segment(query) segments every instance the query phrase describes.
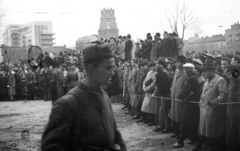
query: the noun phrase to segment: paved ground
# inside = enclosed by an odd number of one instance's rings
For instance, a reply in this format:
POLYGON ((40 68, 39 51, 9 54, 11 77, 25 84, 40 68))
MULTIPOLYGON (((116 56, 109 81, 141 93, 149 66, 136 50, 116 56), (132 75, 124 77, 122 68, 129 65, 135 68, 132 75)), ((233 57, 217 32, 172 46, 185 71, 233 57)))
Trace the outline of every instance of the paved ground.
MULTIPOLYGON (((51 102, 37 101, 30 101, 26 102, 20 101, 15 102, 0 102, 0 149, 6 146, 24 151, 30 151, 39 150, 41 134, 42 134, 44 127, 47 122, 51 107, 51 102), (29 129, 30 131, 30 142, 22 141, 20 135, 22 130, 29 129)), ((171 134, 163 134, 152 131, 154 127, 149 127, 146 125, 141 124, 137 124, 130 116, 126 115, 124 111, 121 109, 122 105, 116 103, 113 104, 113 108, 119 130, 120 130, 127 145, 129 151, 155 151, 159 150, 166 151, 170 150, 179 151, 184 151, 191 150, 194 146, 186 145, 186 147, 179 149, 172 149, 171 147, 176 141, 176 139, 169 138, 171 134)))

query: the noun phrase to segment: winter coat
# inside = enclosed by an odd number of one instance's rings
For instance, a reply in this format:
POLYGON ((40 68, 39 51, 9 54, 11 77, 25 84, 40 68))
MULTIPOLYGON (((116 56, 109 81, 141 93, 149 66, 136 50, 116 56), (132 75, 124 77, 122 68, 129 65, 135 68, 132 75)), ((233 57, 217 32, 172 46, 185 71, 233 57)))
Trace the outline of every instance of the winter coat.
MULTIPOLYGON (((134 68, 136 69, 133 69, 131 76, 129 79, 129 81, 131 89, 131 93, 136 94, 137 94, 138 90, 139 80, 140 74, 140 70, 138 68, 134 68)), ((130 103, 131 103, 133 107, 136 107, 137 105, 137 96, 135 95, 133 95, 130 103)))
POLYGON ((156 98, 152 97, 148 97, 153 95, 152 94, 154 93, 156 78, 155 75, 158 73, 154 71, 149 71, 144 81, 143 82, 143 90, 145 91, 145 95, 146 95, 144 98, 141 110, 143 112, 153 114, 155 113, 155 100, 156 98), (146 83, 150 80, 153 82, 151 83, 147 86, 146 83), (151 94, 151 89, 153 90, 151 94))
MULTIPOLYGON (((176 69, 175 72, 171 89, 171 99, 178 99, 178 97, 182 89, 185 84, 187 77, 186 73, 185 73, 184 69, 178 70, 180 69, 176 69)), ((181 122, 183 110, 184 104, 183 102, 172 100, 171 104, 171 108, 169 114, 169 118, 174 121, 177 122, 181 122)))
POLYGON ((11 96, 16 95, 16 89, 15 88, 16 84, 14 75, 10 75, 8 78, 8 82, 9 88, 8 95, 11 96))
POLYGON ((6 77, 0 76, 0 95, 7 95, 7 89, 8 81, 8 77, 4 76, 6 77))
POLYGON ((225 131, 226 113, 226 106, 222 105, 215 106, 211 105, 208 104, 209 101, 215 101, 219 103, 221 103, 226 102, 226 98, 225 100, 227 90, 226 81, 225 79, 217 75, 215 75, 211 81, 206 81, 204 84, 203 90, 200 101, 201 102, 200 107, 200 111, 199 130, 199 134, 203 136, 205 136, 209 138, 218 138, 224 135, 225 131))
MULTIPOLYGON (((230 104, 232 105, 227 105, 227 119, 226 124, 227 127, 226 132, 227 144, 235 146, 235 145, 240 144, 240 104, 230 104)), ((227 102, 230 103, 236 102, 240 102, 240 80, 239 80, 236 82, 230 81, 229 86, 228 84, 228 89, 227 102)))
POLYGON ((118 54, 120 59, 125 59, 125 42, 122 42, 118 44, 118 50, 117 48, 118 54))
POLYGON ((199 117, 200 113, 198 104, 192 103, 189 101, 198 102, 199 102, 200 99, 198 93, 199 86, 198 79, 195 75, 191 75, 193 76, 188 77, 186 83, 182 89, 178 97, 178 99, 183 100, 184 106, 182 116, 180 129, 182 132, 186 132, 189 134, 197 134, 198 130, 199 117))
POLYGON ((67 73, 66 82, 67 91, 71 90, 73 88, 77 85, 78 81, 78 74, 75 72, 71 71, 67 73))

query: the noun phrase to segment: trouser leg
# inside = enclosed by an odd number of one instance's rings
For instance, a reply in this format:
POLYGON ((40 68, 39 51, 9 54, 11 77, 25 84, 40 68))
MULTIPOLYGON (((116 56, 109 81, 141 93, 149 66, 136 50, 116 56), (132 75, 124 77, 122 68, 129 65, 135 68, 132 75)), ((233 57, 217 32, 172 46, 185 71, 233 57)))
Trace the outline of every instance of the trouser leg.
POLYGON ((179 136, 180 132, 180 123, 178 122, 172 121, 171 124, 172 122, 172 126, 174 130, 175 136, 179 136))

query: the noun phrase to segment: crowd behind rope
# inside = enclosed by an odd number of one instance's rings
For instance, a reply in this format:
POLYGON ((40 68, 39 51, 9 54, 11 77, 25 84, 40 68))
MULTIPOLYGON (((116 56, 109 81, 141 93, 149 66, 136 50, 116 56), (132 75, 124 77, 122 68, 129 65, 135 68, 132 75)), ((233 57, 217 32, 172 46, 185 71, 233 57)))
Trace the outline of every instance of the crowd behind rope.
MULTIPOLYGON (((134 43, 130 35, 107 39, 101 39, 101 43, 107 44, 115 55, 116 63, 115 74, 112 78, 112 84, 104 87, 112 101, 119 101, 123 103, 123 110, 134 119, 138 123, 144 123, 151 127, 155 126, 153 131, 164 133, 173 133, 172 137, 179 139, 173 146, 173 148, 184 147, 184 140, 189 137, 189 143, 199 142, 194 150, 200 150, 204 144, 208 144, 209 150, 222 149, 227 145, 232 149, 238 150, 240 142, 240 104, 226 105, 218 105, 218 103, 230 102, 240 102, 240 75, 236 79, 233 73, 239 72, 240 61, 239 52, 229 53, 224 53, 214 52, 210 54, 206 51, 199 53, 193 51, 184 55, 182 49, 184 44, 177 34, 164 32, 162 40, 160 33, 156 33, 153 39, 149 32, 145 40, 140 40, 140 43, 134 43)), ((57 55, 50 56, 45 52, 42 67, 35 70, 31 69, 26 62, 19 61, 14 64, 9 61, 1 64, 0 93, 2 100, 17 100, 17 94, 15 86, 19 84, 23 84, 29 93, 28 99, 33 100, 35 95, 31 93, 31 88, 33 84, 37 84, 41 86, 45 92, 44 100, 50 100, 55 101, 62 96, 84 78, 84 71, 79 64, 79 56, 75 53, 61 53, 57 55)))

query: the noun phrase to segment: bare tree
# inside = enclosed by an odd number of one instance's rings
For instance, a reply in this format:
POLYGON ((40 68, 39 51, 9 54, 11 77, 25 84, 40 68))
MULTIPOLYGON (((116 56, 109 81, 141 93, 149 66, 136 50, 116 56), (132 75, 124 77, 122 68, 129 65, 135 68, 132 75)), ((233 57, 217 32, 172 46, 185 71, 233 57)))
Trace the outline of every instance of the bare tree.
POLYGON ((4 28, 3 30, 4 26, 8 23, 7 22, 8 15, 6 7, 3 6, 3 4, 2 0, 0 0, 0 41, 1 41, 5 32, 4 28))
POLYGON ((167 17, 168 24, 172 31, 173 32, 174 32, 178 33, 178 29, 177 28, 180 14, 181 14, 180 10, 181 10, 179 1, 177 0, 173 0, 173 5, 170 6, 174 9, 169 8, 169 7, 164 9, 166 17, 167 17))
MULTIPOLYGON (((165 15, 166 15, 166 19, 168 23, 168 25, 171 29, 173 33, 174 32, 178 34, 178 23, 181 22, 182 34, 182 39, 184 39, 184 36, 185 32, 191 24, 197 20, 196 13, 196 11, 189 6, 191 5, 188 5, 182 0, 180 3, 179 0, 173 0, 173 4, 172 4, 166 8, 167 7, 164 7, 165 15)), ((169 4, 169 1, 168 2, 169 4)))
POLYGON ((196 16, 196 11, 194 9, 190 9, 190 7, 185 4, 187 3, 183 2, 181 13, 180 18, 182 25, 182 39, 184 39, 184 35, 187 28, 194 22, 198 19, 196 16))

